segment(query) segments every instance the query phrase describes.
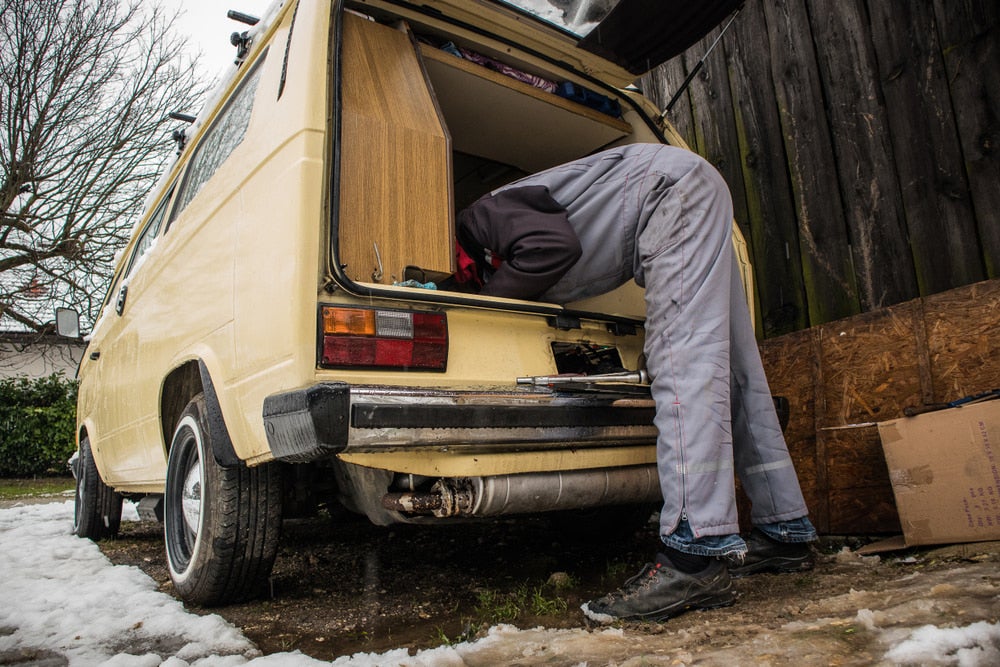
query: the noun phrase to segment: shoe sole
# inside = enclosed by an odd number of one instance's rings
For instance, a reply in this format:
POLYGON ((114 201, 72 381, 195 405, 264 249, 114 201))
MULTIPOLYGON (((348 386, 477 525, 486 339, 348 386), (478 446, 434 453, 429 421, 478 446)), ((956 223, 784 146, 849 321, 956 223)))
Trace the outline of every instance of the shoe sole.
POLYGON ((779 557, 764 560, 753 564, 729 569, 730 576, 734 578, 740 578, 760 573, 769 572, 782 574, 802 572, 813 569, 814 564, 810 559, 802 558, 796 558, 792 559, 779 557))
POLYGON ((606 625, 618 621, 638 621, 655 622, 664 621, 682 614, 688 611, 704 611, 727 607, 734 604, 736 597, 729 584, 725 590, 708 595, 700 599, 686 600, 664 608, 650 612, 625 616, 616 616, 591 610, 588 603, 582 604, 581 609, 586 617, 595 622, 606 625))
POLYGON ((736 595, 731 592, 723 598, 700 602, 692 602, 688 601, 656 612, 630 617, 631 620, 640 620, 653 622, 664 621, 682 614, 689 611, 705 611, 715 609, 724 608, 733 605, 736 599, 736 595))

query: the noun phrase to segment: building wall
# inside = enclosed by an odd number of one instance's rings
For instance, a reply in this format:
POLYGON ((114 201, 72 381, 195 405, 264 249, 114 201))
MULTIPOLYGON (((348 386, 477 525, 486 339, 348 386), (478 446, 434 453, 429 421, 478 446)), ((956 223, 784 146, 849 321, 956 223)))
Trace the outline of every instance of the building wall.
POLYGON ((47 335, 12 333, 0 333, 0 378, 24 376, 35 378, 60 373, 67 378, 74 378, 85 348, 85 343, 47 335))

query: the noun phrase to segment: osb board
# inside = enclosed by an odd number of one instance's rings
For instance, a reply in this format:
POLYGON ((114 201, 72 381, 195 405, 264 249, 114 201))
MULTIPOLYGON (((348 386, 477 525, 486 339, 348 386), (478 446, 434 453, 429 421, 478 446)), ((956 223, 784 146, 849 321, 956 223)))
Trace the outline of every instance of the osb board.
POLYGON ((932 402, 943 403, 1000 387, 1000 314, 1000 279, 975 284, 936 295, 924 299, 924 318, 933 389, 932 402))
POLYGON ((815 412, 816 363, 814 330, 805 330, 764 341, 760 347, 761 356, 772 394, 789 399, 790 417, 785 433, 789 444, 800 441, 814 441, 816 431, 815 412))
POLYGON ((921 322, 919 303, 910 302, 900 305, 819 326, 821 354, 820 363, 822 383, 816 421, 820 428, 890 419, 902 416, 904 406, 920 403, 922 398, 920 358, 923 352, 915 332, 921 322))
POLYGON ((826 529, 817 528, 821 533, 845 535, 868 535, 894 533, 900 532, 901 528, 891 488, 879 487, 858 487, 845 489, 832 490, 829 494, 830 519, 826 529))
POLYGON ((868 534, 899 531, 900 526, 880 440, 874 426, 837 428, 901 418, 905 407, 949 401, 1000 386, 1000 297, 1000 280, 992 280, 762 342, 762 358, 773 393, 790 399, 791 417, 786 436, 815 525, 824 533, 868 534))
MULTIPOLYGON (((826 459, 817 448, 815 412, 815 389, 817 385, 817 359, 816 350, 817 338, 813 330, 805 330, 762 342, 760 348, 763 365, 766 370, 771 394, 788 398, 790 414, 785 437, 812 520, 820 531, 827 526, 826 459)), ((741 520, 748 521, 749 503, 744 496, 740 503, 741 520)))
POLYGON ((874 486, 891 489, 891 484, 878 430, 876 426, 821 431, 819 435, 823 442, 826 461, 828 488, 832 490, 874 486))

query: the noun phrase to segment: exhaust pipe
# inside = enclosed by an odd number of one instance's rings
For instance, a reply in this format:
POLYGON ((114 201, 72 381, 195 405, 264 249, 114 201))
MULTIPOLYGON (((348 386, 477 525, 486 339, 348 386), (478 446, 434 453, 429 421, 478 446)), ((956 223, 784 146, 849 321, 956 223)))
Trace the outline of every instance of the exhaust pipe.
POLYGON ((439 517, 467 516, 486 517, 595 507, 600 506, 660 502, 661 494, 655 464, 620 468, 546 473, 531 473, 471 478, 443 478, 438 480, 428 492, 389 493, 382 497, 382 506, 387 509, 408 514, 427 514, 439 517))

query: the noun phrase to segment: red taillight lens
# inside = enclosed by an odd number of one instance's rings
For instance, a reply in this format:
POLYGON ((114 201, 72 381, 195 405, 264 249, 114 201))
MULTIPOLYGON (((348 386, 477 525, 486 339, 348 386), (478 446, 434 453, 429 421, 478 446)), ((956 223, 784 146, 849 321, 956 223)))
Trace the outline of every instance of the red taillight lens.
POLYGON ((447 322, 445 314, 439 313, 323 306, 321 310, 322 336, 321 365, 335 367, 361 367, 436 370, 445 370, 447 359, 447 322))

